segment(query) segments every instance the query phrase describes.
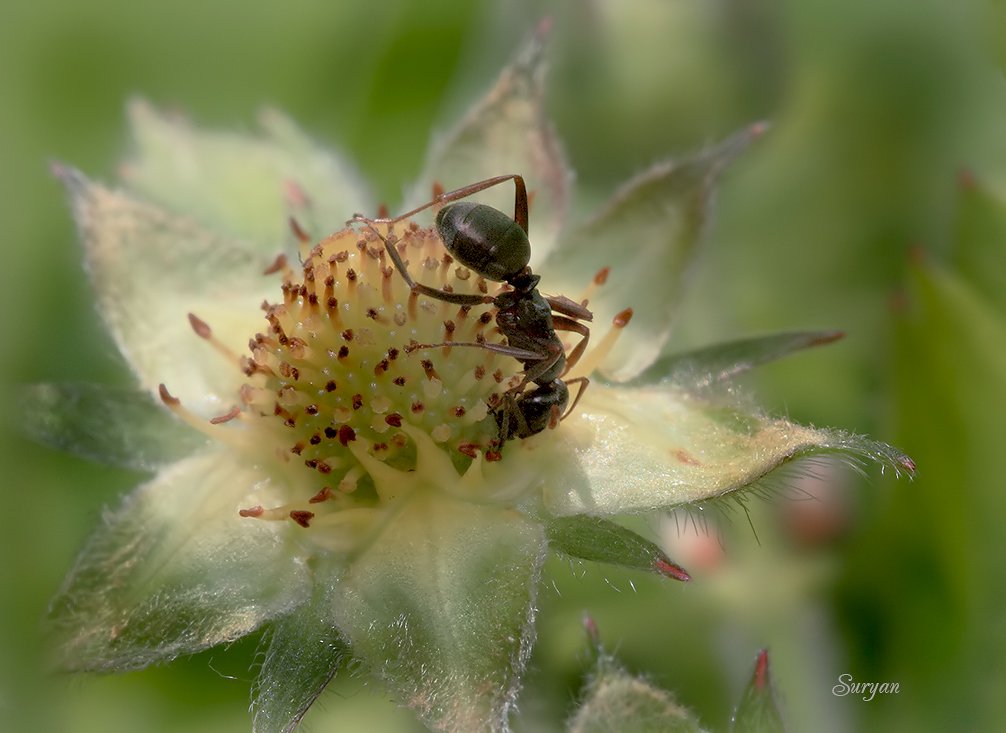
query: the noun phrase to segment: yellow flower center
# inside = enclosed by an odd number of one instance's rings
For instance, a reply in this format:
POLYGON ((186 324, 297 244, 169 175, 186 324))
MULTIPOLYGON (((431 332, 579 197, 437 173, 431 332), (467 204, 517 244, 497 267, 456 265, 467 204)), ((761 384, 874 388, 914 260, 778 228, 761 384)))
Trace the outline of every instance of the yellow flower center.
MULTIPOLYGON (((281 256, 265 273, 282 275, 282 301, 262 304, 267 326, 249 340, 249 355, 237 357, 216 339, 209 324, 190 314, 193 330, 241 366, 247 380, 239 389, 240 404, 227 413, 211 419, 212 427, 187 411, 162 385, 162 400, 186 421, 249 454, 266 468, 271 479, 261 503, 239 509, 248 518, 291 520, 304 527, 327 526, 345 530, 324 540, 323 545, 346 550, 367 534, 381 510, 421 485, 431 485, 481 501, 514 501, 535 479, 519 467, 487 477, 485 462, 499 461, 510 446, 536 440, 504 436, 505 414, 523 385, 521 360, 481 345, 504 346, 493 305, 461 306, 413 291, 391 262, 385 246, 395 247, 414 281, 447 292, 495 296, 508 289, 460 266, 448 255, 436 230, 409 222, 340 230, 303 253, 298 271, 281 256)), ((611 330, 565 378, 581 381, 608 351, 632 312, 627 310, 617 316, 611 330)), ((607 270, 598 274, 585 296, 604 282, 607 270)))

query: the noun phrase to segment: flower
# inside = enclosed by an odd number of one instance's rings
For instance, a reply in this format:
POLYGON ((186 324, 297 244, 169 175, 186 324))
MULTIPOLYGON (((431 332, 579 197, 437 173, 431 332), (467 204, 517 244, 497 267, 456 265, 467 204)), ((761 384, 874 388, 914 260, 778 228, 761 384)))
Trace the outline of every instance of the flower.
MULTIPOLYGON (((135 390, 46 385, 35 389, 32 430, 42 439, 155 473, 104 518, 52 603, 50 622, 66 669, 107 671, 137 668, 233 640, 266 625, 270 632, 255 698, 255 730, 288 730, 297 723, 351 652, 432 728, 447 730, 505 729, 534 636, 535 593, 548 546, 572 556, 650 569, 681 580, 688 575, 652 544, 608 519, 614 515, 695 503, 739 491, 782 463, 813 453, 842 452, 912 471, 911 461, 892 448, 858 437, 770 418, 708 388, 757 363, 835 337, 831 334, 790 334, 727 344, 684 355, 664 353, 673 309, 720 171, 764 128, 758 124, 690 159, 659 164, 625 185, 596 216, 576 228, 563 225, 571 176, 543 111, 542 39, 538 36, 509 66, 489 94, 434 151, 412 200, 420 204, 440 182, 461 186, 515 170, 531 189, 531 265, 544 292, 564 294, 593 311, 594 334, 577 359, 584 335, 571 316, 554 319, 560 332, 570 326, 567 381, 575 386, 568 413, 550 409, 540 431, 512 437, 507 426, 522 383, 522 364, 494 329, 492 304, 459 305, 411 288, 389 260, 400 251, 412 279, 436 289, 496 295, 497 286, 447 258, 436 228, 417 219, 392 223, 352 215, 375 210, 345 161, 319 149, 284 116, 267 111, 258 137, 199 131, 138 101, 129 107, 137 151, 121 170, 122 188, 105 187, 62 165, 55 170, 69 190, 100 310, 139 383, 135 390)), ((476 197, 505 212, 515 206, 514 187, 507 180, 476 197)))

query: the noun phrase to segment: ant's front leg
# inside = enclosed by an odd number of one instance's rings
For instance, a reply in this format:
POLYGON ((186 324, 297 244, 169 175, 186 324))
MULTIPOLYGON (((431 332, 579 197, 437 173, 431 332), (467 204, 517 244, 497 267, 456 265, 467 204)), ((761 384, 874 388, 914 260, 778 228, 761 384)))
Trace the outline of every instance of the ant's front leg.
POLYGON ((526 186, 523 177, 518 174, 507 174, 486 179, 449 192, 439 194, 429 201, 411 210, 392 218, 370 218, 357 213, 348 221, 373 224, 394 224, 438 204, 444 204, 459 200, 510 180, 514 180, 515 188, 515 206, 514 221, 527 233, 528 229, 529 207, 526 186))
POLYGON ((405 264, 395 246, 373 226, 372 222, 381 220, 370 220, 358 214, 349 222, 361 222, 376 236, 382 241, 387 252, 399 274, 413 292, 420 293, 437 299, 455 304, 468 306, 486 304, 494 302, 493 296, 475 294, 453 293, 431 287, 415 281, 408 271, 405 264))

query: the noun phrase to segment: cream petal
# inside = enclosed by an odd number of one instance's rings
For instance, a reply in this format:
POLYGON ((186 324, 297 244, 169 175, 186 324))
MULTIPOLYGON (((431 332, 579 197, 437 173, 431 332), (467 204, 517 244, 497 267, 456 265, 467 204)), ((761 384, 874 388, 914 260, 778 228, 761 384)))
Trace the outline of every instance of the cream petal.
POLYGON ((626 388, 591 384, 576 413, 565 420, 558 431, 554 460, 548 464, 544 494, 545 508, 557 515, 585 514, 605 515, 648 510, 704 501, 744 488, 778 466, 796 457, 821 453, 845 453, 853 459, 868 458, 899 471, 911 472, 915 465, 895 448, 837 431, 811 428, 772 418, 732 404, 709 401, 674 388, 656 387, 626 388))
POLYGON ((269 109, 259 116, 264 134, 257 135, 196 128, 179 116, 162 113, 143 100, 133 100, 128 109, 136 152, 122 168, 123 181, 129 188, 175 212, 187 214, 215 232, 249 241, 272 258, 293 241, 287 218, 291 215, 317 239, 341 227, 354 212, 373 210, 360 175, 341 157, 318 145, 281 112, 269 109))
POLYGON ((190 312, 209 325, 218 339, 235 354, 246 353, 248 339, 267 325, 259 307, 263 300, 279 294, 277 279, 262 274, 269 261, 246 244, 214 235, 190 220, 91 181, 75 170, 59 167, 56 172, 69 190, 77 226, 84 245, 88 270, 95 287, 99 308, 118 346, 140 380, 142 387, 155 393, 161 382, 190 408, 207 415, 226 411, 236 400, 236 391, 244 379, 235 359, 226 358, 195 333, 189 320, 190 312))
MULTIPOLYGON (((523 175, 530 197, 529 235, 532 246, 532 268, 544 261, 555 241, 566 214, 572 177, 559 141, 544 109, 545 48, 546 30, 542 27, 538 33, 503 71, 495 84, 450 133, 435 141, 423 173, 408 199, 406 209, 430 200, 433 182, 438 182, 451 191, 490 177, 513 173, 523 175)), ((511 182, 476 194, 475 199, 509 213, 514 212, 515 190, 511 182)))
POLYGON ((309 588, 309 571, 297 551, 292 523, 277 523, 244 519, 237 514, 241 507, 263 502, 260 494, 270 491, 267 479, 254 469, 234 461, 230 453, 215 451, 193 456, 168 468, 129 495, 105 520, 88 542, 51 606, 49 621, 59 646, 62 666, 71 670, 121 670, 138 668, 240 638, 267 621, 305 602, 309 588))
POLYGON ((618 381, 629 380, 656 360, 670 332, 675 309, 686 285, 688 270, 694 260, 708 218, 717 179, 725 167, 764 130, 764 124, 753 125, 700 154, 677 161, 663 161, 626 183, 592 219, 582 226, 564 231, 560 242, 543 269, 542 289, 577 299, 602 269, 610 268, 606 283, 595 290, 588 303, 595 316, 595 328, 607 328, 617 313, 630 306, 634 311, 631 323, 622 332, 618 346, 601 365, 602 373, 618 381))

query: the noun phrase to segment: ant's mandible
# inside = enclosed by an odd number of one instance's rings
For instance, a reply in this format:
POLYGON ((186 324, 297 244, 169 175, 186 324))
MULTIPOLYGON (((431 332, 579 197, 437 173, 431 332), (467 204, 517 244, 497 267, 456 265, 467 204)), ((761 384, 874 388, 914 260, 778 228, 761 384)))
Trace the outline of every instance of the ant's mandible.
MULTIPOLYGON (((413 345, 410 350, 450 346, 477 347, 512 357, 524 363, 524 376, 520 384, 506 392, 502 405, 496 412, 501 442, 513 437, 526 438, 554 426, 568 414, 569 389, 561 377, 575 365, 586 348, 590 331, 581 321, 592 321, 592 313, 586 307, 563 296, 544 296, 536 289, 540 279, 528 265, 531 253, 528 235, 528 200, 525 182, 519 174, 508 174, 487 179, 436 196, 430 201, 396 217, 371 219, 357 213, 350 222, 363 222, 381 239, 396 268, 413 292, 458 305, 493 304, 497 309, 496 324, 508 343, 458 342, 413 345), (446 250, 460 263, 488 280, 507 283, 512 289, 494 296, 450 292, 415 282, 408 272, 396 248, 373 228, 373 224, 394 224, 438 204, 446 204, 437 213, 435 224, 446 250), (460 200, 509 180, 515 184, 515 212, 512 219, 505 213, 488 205, 460 200), (573 332, 583 337, 567 357, 556 330, 573 332), (537 385, 534 389, 524 390, 529 381, 537 385)), ((585 376, 570 381, 580 383, 577 401, 588 381, 585 376)))

